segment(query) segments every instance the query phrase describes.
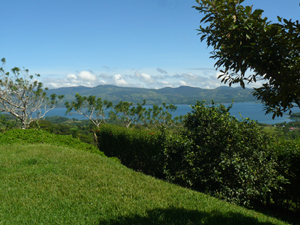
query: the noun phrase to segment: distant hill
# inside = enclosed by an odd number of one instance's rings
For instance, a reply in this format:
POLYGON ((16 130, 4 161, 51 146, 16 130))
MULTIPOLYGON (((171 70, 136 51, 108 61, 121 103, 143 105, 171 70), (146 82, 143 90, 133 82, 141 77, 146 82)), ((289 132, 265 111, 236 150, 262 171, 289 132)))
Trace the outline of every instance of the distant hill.
POLYGON ((83 96, 95 95, 96 97, 100 97, 104 100, 108 100, 117 103, 120 101, 126 101, 136 103, 141 103, 145 98, 148 104, 160 104, 164 102, 175 104, 193 104, 197 101, 206 100, 209 104, 213 99, 215 103, 230 103, 234 98, 234 102, 247 102, 256 100, 251 93, 253 89, 243 89, 239 87, 235 88, 222 86, 215 89, 205 89, 193 87, 183 86, 176 88, 172 88, 168 87, 160 89, 151 89, 128 87, 121 87, 110 85, 100 85, 95 87, 86 87, 82 86, 74 87, 66 87, 48 90, 49 95, 54 93, 58 95, 65 95, 64 102, 74 100, 75 93, 78 93, 83 96))

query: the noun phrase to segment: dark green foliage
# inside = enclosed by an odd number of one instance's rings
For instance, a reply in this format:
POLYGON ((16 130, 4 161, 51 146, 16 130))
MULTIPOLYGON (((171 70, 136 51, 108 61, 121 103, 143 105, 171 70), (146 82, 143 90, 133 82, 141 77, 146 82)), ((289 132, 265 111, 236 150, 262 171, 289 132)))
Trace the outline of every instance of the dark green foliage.
POLYGON ((294 21, 285 19, 278 17, 278 22, 273 23, 265 17, 262 17, 263 10, 259 9, 253 10, 253 6, 244 6, 244 0, 195 0, 199 3, 194 8, 204 15, 201 20, 206 26, 200 26, 199 31, 201 35, 200 41, 206 40, 208 46, 214 47, 210 58, 216 59, 215 68, 222 68, 220 77, 222 82, 232 84, 239 83, 241 87, 245 87, 245 83, 255 82, 260 79, 264 82, 262 86, 256 89, 253 93, 256 98, 264 103, 266 112, 273 112, 273 117, 282 115, 283 112, 290 111, 295 106, 300 107, 300 82, 299 78, 300 74, 300 25, 298 20, 294 21))
POLYGON ((18 122, 13 116, 6 114, 5 115, 1 114, 0 115, 0 131, 6 131, 14 128, 18 123, 18 122), (11 118, 12 117, 14 118, 11 118))
POLYGON ((52 123, 52 122, 45 120, 41 120, 37 121, 34 121, 29 124, 29 128, 39 128, 45 131, 51 132, 52 133, 54 129, 55 124, 54 126, 52 123))
POLYGON ((209 107, 198 101, 192 112, 188 114, 185 120, 185 130, 179 130, 166 134, 164 128, 159 131, 137 129, 127 129, 112 125, 102 125, 97 132, 100 150, 108 156, 113 156, 119 158, 123 164, 138 171, 161 178, 165 178, 172 182, 214 195, 232 202, 247 205, 257 202, 264 203, 269 203, 271 192, 279 190, 285 181, 284 177, 276 171, 276 156, 270 150, 271 139, 268 135, 261 132, 261 128, 254 122, 248 119, 238 120, 229 114, 229 108, 213 105, 209 107))
POLYGON ((277 205, 286 207, 286 208, 294 210, 300 210, 300 195, 299 191, 300 183, 300 139, 292 140, 288 140, 281 138, 273 142, 272 150, 276 153, 277 157, 277 167, 276 169, 288 179, 288 183, 283 185, 284 190, 278 190, 274 191, 273 199, 277 205))
MULTIPOLYGON (((44 118, 46 119, 45 120, 50 122, 53 123, 60 124, 58 123, 63 123, 70 120, 71 119, 66 118, 68 117, 54 116, 48 116, 44 118)), ((71 120, 75 121, 77 120, 78 122, 78 119, 75 119, 75 118, 71 120)))
POLYGON ((45 131, 33 129, 26 129, 28 130, 20 129, 14 129, 8 131, 4 133, 0 133, 0 143, 3 144, 11 144, 20 143, 24 144, 29 143, 29 144, 38 143, 45 143, 53 145, 62 146, 66 146, 72 148, 83 150, 99 154, 103 154, 94 146, 90 144, 84 143, 79 140, 74 138, 73 139, 71 135, 58 135, 49 133, 45 131))
POLYGON ((239 121, 228 113, 229 109, 222 105, 218 106, 215 105, 207 106, 203 103, 198 102, 193 108, 192 112, 188 114, 185 120, 185 126, 187 130, 182 133, 183 137, 171 138, 166 148, 167 161, 165 172, 169 180, 206 192, 225 199, 229 201, 247 205, 253 201, 266 202, 267 198, 272 188, 280 188, 280 181, 285 180, 275 171, 276 162, 273 154, 269 150, 270 138, 265 134, 261 132, 260 127, 256 125, 253 121, 246 119, 239 121))
POLYGON ((96 146, 96 145, 93 134, 94 130, 94 125, 88 120, 80 120, 80 121, 63 117, 57 116, 51 116, 41 120, 32 122, 29 127, 29 128, 40 129, 54 134, 65 135, 70 135, 74 138, 78 139, 83 142, 94 145, 96 146))
POLYGON ((138 171, 161 178, 163 175, 163 162, 162 158, 164 138, 164 133, 158 130, 154 130, 128 129, 114 125, 105 124, 100 126, 96 133, 98 138, 100 150, 105 153, 106 156, 111 157, 115 157, 119 158, 124 165, 138 171))

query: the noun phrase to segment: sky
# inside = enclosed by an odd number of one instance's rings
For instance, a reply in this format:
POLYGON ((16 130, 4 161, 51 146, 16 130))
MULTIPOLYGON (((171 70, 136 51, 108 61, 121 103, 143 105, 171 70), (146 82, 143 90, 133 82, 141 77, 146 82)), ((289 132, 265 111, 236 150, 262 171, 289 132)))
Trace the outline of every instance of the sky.
MULTIPOLYGON (((34 0, 0 0, 1 15, 0 58, 6 57, 6 68, 19 67, 29 69, 30 74, 39 74, 45 87, 53 88, 77 86, 93 86, 109 84, 128 87, 155 88, 189 86, 212 89, 224 85, 217 79, 218 73, 214 67, 215 60, 209 58, 211 49, 207 47, 206 42, 200 42, 200 37, 197 33, 202 15, 192 7, 198 4, 193 0, 34 0)), ((299 20, 300 11, 299 0, 245 0, 244 5, 253 5, 254 9, 264 9, 263 15, 275 22, 278 15, 286 19, 299 20)), ((248 87, 261 85, 257 83, 248 86, 248 87)))

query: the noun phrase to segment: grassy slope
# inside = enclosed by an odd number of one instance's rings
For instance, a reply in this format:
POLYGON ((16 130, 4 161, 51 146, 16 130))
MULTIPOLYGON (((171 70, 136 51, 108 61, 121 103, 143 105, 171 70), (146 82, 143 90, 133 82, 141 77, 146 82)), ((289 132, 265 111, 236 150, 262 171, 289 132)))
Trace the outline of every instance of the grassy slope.
POLYGON ((101 155, 59 146, 55 146, 48 144, 23 144, 0 145, 0 224, 179 224, 240 224, 247 225, 260 224, 264 225, 279 224, 287 224, 259 213, 221 201, 203 194, 176 186, 133 171, 101 155))

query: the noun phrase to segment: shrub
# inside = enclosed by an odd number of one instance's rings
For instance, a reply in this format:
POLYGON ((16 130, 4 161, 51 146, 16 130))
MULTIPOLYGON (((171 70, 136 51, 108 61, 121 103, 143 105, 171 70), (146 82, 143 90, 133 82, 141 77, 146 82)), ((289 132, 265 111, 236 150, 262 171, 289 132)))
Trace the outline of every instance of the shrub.
POLYGON ((179 136, 170 137, 166 145, 165 152, 166 157, 165 174, 169 180, 186 186, 190 186, 195 189, 209 193, 235 203, 247 205, 254 201, 260 201, 265 202, 272 189, 276 189, 280 187, 280 181, 285 180, 275 171, 276 162, 275 157, 270 150, 270 145, 271 141, 268 135, 261 132, 260 128, 255 122, 248 119, 243 119, 239 121, 228 113, 230 108, 226 108, 222 105, 217 106, 213 102, 212 106, 205 105, 204 102, 197 102, 195 106, 192 106, 192 112, 187 114, 184 122, 186 130, 179 136))
POLYGON ((100 150, 104 152, 106 156, 111 157, 116 157, 120 159, 121 163, 132 169, 151 175, 162 178, 163 174, 163 151, 164 135, 162 131, 156 130, 151 130, 135 129, 120 127, 115 125, 104 124, 99 127, 99 130, 96 131, 100 150))
POLYGON ((300 210, 300 195, 299 191, 300 183, 300 139, 292 140, 288 140, 283 138, 279 138, 273 143, 272 148, 275 153, 276 153, 277 157, 277 165, 276 169, 288 179, 288 183, 283 185, 283 190, 274 190, 273 199, 277 205, 286 207, 286 208, 294 210, 300 210))

